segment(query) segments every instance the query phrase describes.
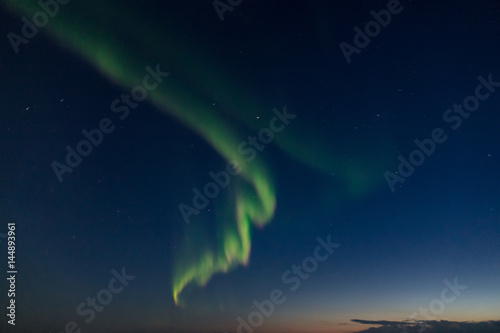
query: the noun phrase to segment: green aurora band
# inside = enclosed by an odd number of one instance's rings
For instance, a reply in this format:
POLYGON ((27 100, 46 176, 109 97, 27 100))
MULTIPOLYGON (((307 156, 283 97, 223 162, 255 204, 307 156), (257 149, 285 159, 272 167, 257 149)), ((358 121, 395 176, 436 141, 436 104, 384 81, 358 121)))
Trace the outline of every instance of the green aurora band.
MULTIPOLYGON (((236 161, 242 170, 241 180, 232 186, 233 206, 218 216, 215 246, 211 240, 206 225, 198 223, 185 229, 184 242, 175 259, 172 283, 173 298, 176 304, 183 304, 179 294, 192 282, 204 286, 214 274, 228 271, 242 264, 246 265, 250 258, 252 225, 262 227, 272 220, 276 206, 276 198, 271 174, 259 156, 249 164, 235 149, 243 139, 237 132, 237 125, 259 130, 260 126, 255 117, 270 108, 261 104, 256 97, 243 94, 228 78, 230 74, 222 75, 224 69, 216 68, 200 55, 204 53, 192 48, 188 41, 171 33, 161 34, 147 25, 149 18, 136 8, 124 8, 122 3, 92 1, 75 1, 60 6, 59 11, 39 33, 47 34, 63 47, 76 54, 117 85, 128 90, 140 83, 145 73, 144 66, 153 65, 150 59, 162 59, 160 64, 166 64, 176 69, 176 74, 170 76, 154 90, 149 92, 148 100, 163 112, 171 116, 200 135, 225 159, 236 161), (209 108, 213 85, 226 93, 218 102, 220 111, 209 108)), ((287 130, 276 137, 275 143, 292 157, 330 175, 334 169, 347 193, 357 196, 367 192, 383 181, 371 157, 346 163, 348 153, 346 148, 330 148, 314 139, 314 130, 303 124, 296 124, 298 130, 287 130), (308 147, 315 147, 314 151, 308 147)), ((8 0, 3 3, 10 9, 31 19, 34 13, 41 10, 37 3, 14 0, 8 0)))

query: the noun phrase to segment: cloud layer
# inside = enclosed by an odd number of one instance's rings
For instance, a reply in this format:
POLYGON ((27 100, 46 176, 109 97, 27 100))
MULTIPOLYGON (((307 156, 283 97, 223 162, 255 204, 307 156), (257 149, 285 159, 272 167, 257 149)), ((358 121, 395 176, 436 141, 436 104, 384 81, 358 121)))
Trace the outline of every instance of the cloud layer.
POLYGON ((439 333, 487 333, 500 332, 500 321, 467 322, 439 321, 420 321, 416 322, 404 321, 400 322, 396 321, 388 321, 384 320, 376 321, 352 319, 353 322, 372 325, 383 325, 377 328, 373 327, 366 330, 360 331, 357 333, 439 333))

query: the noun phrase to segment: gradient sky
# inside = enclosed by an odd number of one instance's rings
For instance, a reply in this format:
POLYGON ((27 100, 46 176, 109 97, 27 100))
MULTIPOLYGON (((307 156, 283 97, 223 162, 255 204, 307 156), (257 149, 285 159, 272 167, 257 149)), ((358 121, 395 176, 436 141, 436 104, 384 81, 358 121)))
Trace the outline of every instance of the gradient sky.
MULTIPOLYGON (((0 233, 7 233, 7 222, 16 221, 17 255, 16 327, 9 326, 3 309, 1 332, 65 332, 65 325, 73 320, 82 332, 200 332, 237 332, 239 316, 248 321, 248 316, 278 288, 286 298, 253 332, 322 333, 359 332, 374 326, 389 333, 389 320, 402 327, 406 320, 494 323, 500 319, 500 176, 500 83, 485 87, 484 80, 500 81, 500 7, 493 1, 401 1, 389 23, 347 62, 339 44, 354 44, 355 31, 374 19, 370 11, 385 10, 393 1, 243 1, 219 17, 211 1, 69 1, 15 52, 8 33, 22 35, 23 19, 42 10, 37 1, 6 1, 1 5, 1 68, 0 173, 0 233), (209 173, 225 170, 228 161, 238 161, 241 173, 230 178, 230 184, 186 223, 178 207, 182 203, 192 206, 193 188, 201 189, 212 180, 209 173), (104 118, 115 127, 71 173, 64 173, 60 182, 53 169, 53 161, 64 163, 67 145, 74 149, 85 137, 81 131, 96 129, 104 118), (438 127, 448 136, 393 192, 383 176, 387 171, 399 176, 400 155, 406 160, 417 147, 415 140, 427 140, 438 127), (88 323, 75 309, 89 297, 94 297, 123 269, 134 278, 88 323), (319 238, 327 240, 340 245, 292 291, 282 275, 314 254, 319 238), (139 85, 157 66, 167 74, 128 115, 113 111, 113 102, 139 85), (283 110, 295 116, 251 159, 237 147, 263 129, 283 110), (460 125, 443 115, 475 93, 479 84, 483 93, 490 93, 460 125), (466 286, 444 309, 428 318, 413 313, 439 303, 448 280, 466 286)), ((1 261, 7 260, 6 242, 0 237, 1 261)), ((6 269, 2 269, 2 290, 7 290, 6 269)), ((8 303, 6 292, 1 292, 2 310, 8 303)))

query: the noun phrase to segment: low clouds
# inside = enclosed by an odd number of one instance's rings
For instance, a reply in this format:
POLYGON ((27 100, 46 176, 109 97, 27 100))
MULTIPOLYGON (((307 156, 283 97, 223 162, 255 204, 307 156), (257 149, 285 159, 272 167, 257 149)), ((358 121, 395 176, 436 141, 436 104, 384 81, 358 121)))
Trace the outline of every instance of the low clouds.
POLYGON ((404 322, 382 320, 378 321, 354 319, 350 320, 357 323, 372 325, 383 325, 377 328, 373 327, 356 333, 439 333, 487 333, 500 332, 500 321, 467 322, 437 321, 420 321, 416 322, 402 321, 404 322))

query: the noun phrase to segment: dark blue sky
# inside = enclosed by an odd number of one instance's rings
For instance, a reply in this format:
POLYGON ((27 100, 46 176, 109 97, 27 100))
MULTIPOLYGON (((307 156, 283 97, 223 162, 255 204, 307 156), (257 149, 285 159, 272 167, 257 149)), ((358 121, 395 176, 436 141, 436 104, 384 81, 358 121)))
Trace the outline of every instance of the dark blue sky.
MULTIPOLYGON (((500 263, 499 148, 500 68, 499 64, 500 8, 495 1, 364 1, 236 1, 221 21, 211 1, 83 2, 75 0, 63 5, 36 35, 13 48, 11 32, 22 36, 23 16, 30 18, 42 9, 36 1, 8 1, 1 8, 1 91, 0 150, 3 161, 0 172, 0 233, 7 233, 7 222, 16 222, 16 326, 8 324, 3 310, 2 332, 66 332, 111 332, 356 332, 378 326, 378 332, 402 331, 405 325, 428 322, 428 333, 454 326, 474 329, 461 322, 486 322, 484 332, 494 332, 500 306, 500 263), (178 204, 193 206, 193 188, 201 189, 214 179, 209 174, 225 170, 229 159, 240 162, 241 174, 231 176, 228 184, 186 223, 178 204), (399 12, 347 61, 339 45, 343 42, 355 46, 355 29, 375 20, 372 13, 388 9, 399 12), (69 168, 65 155, 97 127, 104 134, 92 137, 100 143, 58 179, 54 161, 69 168), (112 107, 114 101, 150 85, 145 99, 130 109, 127 117, 112 107), (252 148, 249 137, 260 134, 264 149, 252 148), (415 140, 425 143, 432 153, 419 152, 415 140), (428 143, 437 129, 442 143, 428 143), (408 175, 400 164, 415 163, 408 175), (262 132, 273 124, 283 129, 262 132), (390 186, 386 175, 400 180, 390 186), (255 159, 241 150, 254 149, 255 159), (465 104, 459 113, 453 104, 465 104), (279 118, 287 110, 290 120, 279 118), (92 297, 98 300, 92 311, 92 297)), ((2 263, 7 261, 6 240, 1 239, 2 263)), ((11 298, 2 291, 1 305, 4 310, 11 298)), ((1 290, 9 289, 4 277, 1 290)))

